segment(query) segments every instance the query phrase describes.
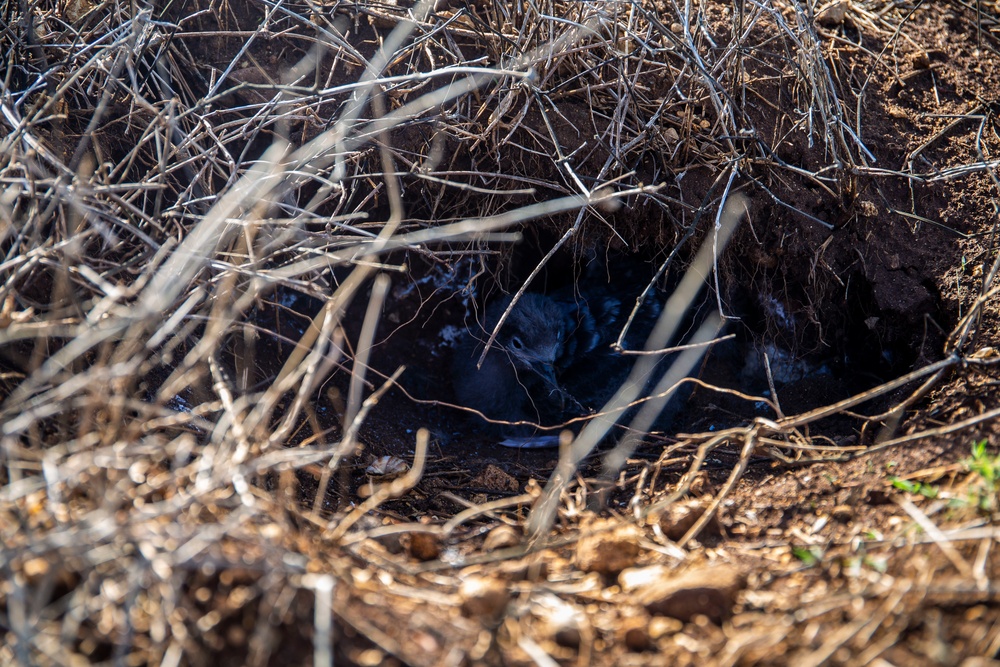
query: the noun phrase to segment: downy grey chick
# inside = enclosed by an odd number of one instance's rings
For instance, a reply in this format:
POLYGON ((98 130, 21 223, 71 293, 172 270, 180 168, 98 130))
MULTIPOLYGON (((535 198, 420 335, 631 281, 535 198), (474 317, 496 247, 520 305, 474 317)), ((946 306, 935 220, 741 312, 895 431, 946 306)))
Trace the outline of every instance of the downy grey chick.
MULTIPOLYGON (((571 322, 567 317, 566 308, 547 296, 528 293, 521 296, 498 333, 481 366, 477 369, 477 363, 492 331, 511 301, 509 296, 493 302, 487 308, 482 322, 473 323, 463 336, 453 357, 452 372, 457 404, 477 410, 491 420, 509 422, 525 421, 544 426, 552 426, 561 423, 566 406, 566 395, 558 383, 557 372, 560 362, 564 363, 571 322)), ((537 430, 531 425, 514 426, 494 424, 488 427, 492 433, 515 437, 529 436, 537 430)))
MULTIPOLYGON (((575 286, 558 290, 550 295, 525 294, 519 299, 497 336, 480 369, 476 365, 491 331, 513 298, 506 297, 491 304, 481 325, 476 323, 465 333, 453 359, 453 382, 458 404, 478 410, 490 420, 506 422, 526 422, 551 427, 599 410, 628 377, 634 359, 611 349, 630 312, 607 282, 585 283, 582 292, 575 286)), ((537 447, 557 444, 555 429, 545 437, 532 425, 491 424, 486 431, 508 438, 502 444, 537 447)), ((641 309, 625 342, 626 348, 641 348, 659 312, 659 303, 652 301, 641 309)))

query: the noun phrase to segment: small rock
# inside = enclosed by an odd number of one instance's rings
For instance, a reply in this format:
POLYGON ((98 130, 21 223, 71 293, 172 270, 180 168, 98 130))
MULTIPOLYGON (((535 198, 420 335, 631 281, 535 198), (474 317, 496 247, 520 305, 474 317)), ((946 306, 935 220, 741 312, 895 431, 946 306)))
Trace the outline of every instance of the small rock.
POLYGON ((677 619, 665 617, 653 617, 648 624, 648 632, 652 640, 655 641, 664 636, 679 633, 683 628, 683 623, 677 619))
POLYGON ((575 649, 579 647, 582 639, 582 628, 586 622, 586 616, 581 608, 562 599, 552 594, 542 593, 532 600, 531 607, 532 615, 539 619, 541 633, 549 635, 559 645, 568 648, 575 649))
POLYGON ((968 609, 967 609, 963 615, 965 620, 968 622, 974 622, 978 621, 984 617, 987 611, 987 607, 984 605, 977 605, 968 609))
POLYGON ((433 655, 438 653, 442 648, 440 641, 433 635, 429 632, 423 631, 416 631, 409 636, 409 640, 420 650, 426 655, 433 655))
POLYGON ((494 464, 489 464, 471 483, 472 487, 477 487, 497 492, 517 492, 519 488, 519 483, 517 479, 494 464))
POLYGON ((483 547, 485 551, 490 552, 500 549, 516 546, 521 542, 521 534, 514 528, 506 524, 502 524, 491 530, 485 539, 483 547))
POLYGON ((858 203, 857 207, 860 215, 867 218, 873 218, 878 216, 878 207, 871 201, 867 200, 863 200, 858 203))
POLYGON ((441 545, 439 536, 429 533, 425 533, 415 532, 408 535, 409 538, 407 547, 411 556, 421 561, 428 561, 438 558, 441 552, 441 545))
POLYGON ((652 585, 669 577, 672 570, 664 565, 652 565, 647 567, 629 568, 622 570, 618 577, 618 582, 623 592, 629 592, 652 585))
POLYGON ((510 597, 506 582, 499 578, 479 576, 471 576, 463 580, 459 588, 459 596, 461 600, 461 609, 463 614, 468 617, 484 617, 488 619, 496 619, 500 617, 505 609, 510 597))
POLYGON ((639 540, 641 535, 639 529, 634 524, 624 524, 616 521, 606 520, 593 522, 585 530, 591 533, 580 539, 576 546, 575 559, 577 566, 585 572, 597 572, 603 574, 615 574, 634 564, 639 552, 639 540))
MULTIPOLYGON (((679 541, 707 510, 707 502, 700 499, 690 499, 685 501, 668 506, 658 518, 659 526, 667 538, 674 541, 679 541)), ((703 530, 701 534, 718 534, 720 530, 717 518, 713 516, 703 530)))
POLYGON ((368 649, 356 654, 354 661, 360 667, 377 667, 384 664, 386 656, 384 652, 378 649, 368 649))
POLYGON ((510 581, 543 580, 548 576, 549 568, 547 562, 543 560, 525 559, 509 560, 499 563, 498 569, 501 574, 510 581))
POLYGON ((823 8, 817 13, 816 18, 817 23, 826 27, 832 27, 840 25, 844 22, 848 5, 846 1, 838 1, 830 4, 823 8))
POLYGON ((733 567, 724 564, 691 570, 671 579, 664 579, 638 590, 635 595, 636 601, 645 607, 650 614, 666 616, 687 622, 700 613, 717 623, 731 615, 731 610, 737 593, 746 584, 743 575, 733 567))
POLYGON ((931 63, 930 54, 926 51, 921 49, 921 50, 911 56, 913 65, 915 69, 926 69, 930 67, 931 63))
POLYGON ((29 559, 24 563, 22 572, 30 584, 34 585, 41 581, 42 577, 49 573, 50 567, 48 560, 40 557, 29 559))

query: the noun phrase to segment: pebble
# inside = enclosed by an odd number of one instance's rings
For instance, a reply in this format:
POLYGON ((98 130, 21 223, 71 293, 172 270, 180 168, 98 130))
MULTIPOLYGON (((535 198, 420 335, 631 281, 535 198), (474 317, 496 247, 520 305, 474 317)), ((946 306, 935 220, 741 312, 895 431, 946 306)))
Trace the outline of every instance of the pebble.
POLYGON ((576 547, 575 557, 576 565, 585 572, 595 572, 603 574, 616 574, 630 566, 634 565, 640 549, 639 542, 641 534, 638 528, 632 524, 621 524, 613 528, 606 528, 613 522, 609 521, 597 521, 585 528, 588 532, 596 531, 581 538, 576 547))
POLYGON ((736 595, 745 586, 745 577, 734 567, 722 564, 691 570, 674 577, 657 581, 636 591, 635 598, 651 614, 671 617, 687 623, 697 615, 703 615, 717 623, 730 616, 736 595))

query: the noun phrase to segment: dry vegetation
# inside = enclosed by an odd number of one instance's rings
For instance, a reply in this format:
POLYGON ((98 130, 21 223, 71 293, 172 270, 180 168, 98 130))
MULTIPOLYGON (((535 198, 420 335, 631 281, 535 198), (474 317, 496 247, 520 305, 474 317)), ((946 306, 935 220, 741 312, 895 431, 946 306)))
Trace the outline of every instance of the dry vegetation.
POLYGON ((21 0, 0 9, 0 250, 0 663, 22 665, 553 664, 987 665, 1000 658, 997 347, 998 92, 995 5, 868 2, 546 2, 316 3, 311 0, 147 3, 21 0), (394 353, 377 344, 396 322, 462 318, 424 293, 412 313, 397 289, 432 276, 455 276, 447 297, 467 287, 529 288, 561 254, 581 258, 601 246, 636 251, 672 275, 704 249, 712 305, 732 313, 736 282, 797 321, 792 331, 767 307, 749 338, 783 342, 796 354, 891 360, 872 390, 803 410, 700 385, 686 434, 646 434, 643 411, 614 448, 596 420, 556 454, 522 454, 439 440, 448 390, 408 402, 394 353), (367 463, 382 454, 405 473, 382 484, 367 463), (762 413, 710 429, 719 415, 756 402, 762 413), (512 240, 534 246, 527 269, 510 270, 512 240), (746 214, 727 254, 721 251, 739 213, 746 214))

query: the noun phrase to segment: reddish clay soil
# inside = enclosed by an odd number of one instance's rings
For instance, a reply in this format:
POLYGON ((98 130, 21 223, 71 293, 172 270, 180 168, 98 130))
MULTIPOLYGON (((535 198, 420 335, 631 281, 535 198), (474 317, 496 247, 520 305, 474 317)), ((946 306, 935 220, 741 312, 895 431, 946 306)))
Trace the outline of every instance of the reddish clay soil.
MULTIPOLYGON (((986 457, 1000 453, 1000 371, 1000 297, 978 303, 997 260, 1000 61, 995 2, 978 7, 955 2, 899 7, 846 2, 846 17, 824 20, 818 32, 834 85, 859 107, 837 135, 813 142, 796 122, 810 122, 808 93, 789 87, 795 62, 778 48, 741 51, 746 96, 738 106, 758 136, 719 137, 714 109, 704 100, 690 109, 679 139, 663 139, 633 165, 639 183, 665 183, 660 206, 630 202, 583 226, 542 272, 532 289, 568 282, 587 262, 624 259, 651 272, 692 232, 660 286, 674 285, 713 221, 724 179, 717 147, 728 144, 741 168, 733 187, 749 199, 747 216, 719 265, 718 288, 705 289, 698 316, 724 303, 735 340, 712 351, 697 372, 700 381, 672 428, 649 434, 612 479, 601 477, 611 439, 586 458, 570 482, 544 547, 524 536, 530 510, 559 464, 560 450, 501 448, 455 407, 449 368, 453 339, 473 310, 500 293, 516 290, 576 219, 568 215, 523 226, 519 244, 453 244, 449 255, 412 251, 382 257, 393 279, 375 336, 366 396, 403 365, 403 374, 369 411, 346 464, 330 480, 321 464, 260 476, 250 485, 259 502, 273 504, 273 523, 249 526, 205 546, 206 561, 179 574, 182 617, 171 618, 206 664, 238 665, 254 654, 266 664, 309 664, 313 657, 314 593, 282 569, 295 559, 296 577, 332 575, 336 664, 383 665, 983 665, 1000 665, 1000 510, 997 485, 969 467, 973 444, 986 440, 986 457), (793 360, 795 372, 776 388, 784 417, 807 413, 951 358, 944 369, 781 432, 749 429, 755 417, 780 418, 772 410, 721 388, 757 395, 769 389, 762 368, 747 360, 763 348, 793 360), (411 465, 418 429, 431 431, 427 460, 418 483, 358 518, 354 541, 341 541, 336 526, 374 493, 368 466, 386 455, 411 465), (739 433, 708 452, 696 467, 699 448, 721 432, 739 433), (682 486, 690 488, 672 507, 650 511, 682 486), (687 531, 706 508, 716 515, 695 535, 687 531), (494 502, 453 526, 446 523, 467 509, 494 502), (831 168, 833 154, 852 160, 831 168)), ((487 171, 502 162, 514 178, 539 180, 539 199, 562 195, 563 175, 548 157, 528 150, 539 135, 570 148, 614 125, 609 113, 594 113, 583 95, 567 94, 547 119, 531 106, 510 131, 509 155, 489 143, 451 157, 453 170, 487 171)), ((224 361, 237 370, 254 358, 247 387, 266 386, 342 275, 335 270, 312 285, 314 299, 282 288, 252 312, 259 334, 253 357, 229 349, 224 361)), ((188 52, 206 68, 226 68, 242 44, 237 31, 256 29, 262 8, 226 2, 225 22, 209 11, 183 22, 188 52)), ((240 105, 271 98, 267 88, 307 48, 275 38, 255 44, 235 86, 216 102, 220 117, 241 118, 240 105)), ((352 367, 348 358, 323 387, 287 446, 339 442, 352 367)), ((499 209, 465 194, 442 202, 407 179, 408 230, 427 227, 499 209)), ((416 125, 393 131, 390 142, 398 156, 421 156, 431 131, 416 125)), ((370 55, 389 29, 365 13, 355 23, 356 48, 370 55)), ((353 355, 369 300, 367 291, 353 301, 343 327, 353 355)), ((453 47, 469 59, 492 54, 490 45, 458 32, 453 47)), ((573 164, 582 173, 597 174, 608 155, 591 145, 573 164)), ((707 9, 713 35, 731 35, 732 8, 707 9)), ((103 635, 91 658, 109 661, 121 636, 103 635)), ((323 85, 354 82, 362 72, 347 65, 323 85)), ((295 125, 302 143, 325 128, 318 120, 295 125)), ((370 221, 388 219, 388 200, 374 195, 370 221)), ((494 16, 491 2, 460 3, 475 17, 494 16)), ((778 36, 762 24, 749 42, 764 45, 778 36)), ((177 22, 194 10, 170 5, 161 18, 177 22)), ((641 93, 654 99, 670 92, 643 80, 641 93)), ((247 141, 248 155, 268 145, 269 135, 247 141)), ((222 522, 212 505, 197 520, 222 522)), ((340 113, 333 103, 317 111, 324 119, 340 113)), ((80 576, 51 585, 74 591, 80 576)), ((112 150, 114 127, 100 129, 112 150)), ((65 130, 78 133, 71 109, 65 130)), ((199 71, 190 86, 208 86, 199 71)))
MULTIPOLYGON (((787 384, 778 392, 786 415, 831 403, 941 359, 955 348, 949 336, 974 301, 996 255, 997 177, 989 169, 949 175, 944 166, 991 158, 1000 147, 994 112, 1000 69, 993 36, 978 36, 973 12, 958 5, 920 7, 906 20, 906 40, 869 39, 864 49, 831 46, 837 74, 866 89, 858 126, 870 152, 865 169, 846 170, 835 194, 790 171, 768 183, 742 182, 750 203, 748 219, 725 258, 721 283, 726 303, 733 305, 741 352, 704 364, 701 378, 718 386, 745 389, 740 356, 755 344, 774 343, 804 363, 836 369, 787 384), (910 180, 902 172, 910 166, 926 178, 910 180), (869 78, 873 53, 883 65, 869 78)), ((724 562, 746 575, 746 585, 721 626, 701 615, 666 629, 609 580, 591 586, 573 566, 573 546, 543 552, 528 560, 549 575, 526 581, 580 581, 574 604, 588 615, 590 635, 566 637, 523 620, 492 628, 478 616, 461 619, 501 635, 481 657, 484 662, 528 664, 524 648, 511 648, 517 632, 535 633, 551 656, 571 665, 585 653, 596 664, 958 664, 968 656, 998 657, 1000 612, 993 583, 977 589, 955 563, 977 567, 980 582, 1000 575, 1000 563, 987 537, 955 542, 952 554, 931 544, 900 504, 914 504, 944 530, 978 524, 987 518, 955 505, 979 483, 964 464, 973 442, 984 438, 995 453, 1000 437, 995 418, 960 430, 926 436, 855 460, 797 464, 798 452, 782 463, 761 451, 719 510, 719 523, 700 537, 686 563, 665 560, 685 570, 724 562), (952 503, 904 493, 890 482, 896 478, 924 484, 952 503), (728 646, 739 647, 717 661, 708 658, 728 646)), ((463 325, 469 300, 455 291, 473 271, 442 281, 439 266, 406 256, 412 278, 398 280, 386 307, 373 362, 378 378, 406 364, 400 390, 390 391, 368 417, 353 481, 328 488, 327 505, 332 511, 350 504, 366 479, 360 472, 374 456, 393 455, 409 460, 416 428, 432 428, 431 455, 422 480, 406 497, 382 505, 383 522, 438 521, 463 509, 456 497, 476 504, 512 496, 546 482, 558 463, 557 450, 509 450, 494 445, 445 403, 449 403, 448 346, 440 332, 463 325)), ((898 417, 865 420, 904 399, 920 385, 913 382, 860 407, 805 428, 815 444, 861 446, 966 420, 998 407, 995 369, 958 365, 898 417)), ((434 629, 433 614, 407 602, 405 619, 390 610, 400 599, 380 588, 385 598, 371 608, 345 599, 344 618, 365 618, 388 634, 395 623, 405 622, 411 635, 390 648, 361 626, 347 631, 341 648, 349 661, 388 653, 420 665, 415 645, 449 646, 456 636, 434 629)), ((631 458, 601 514, 625 512, 632 498, 649 504, 669 493, 691 463, 683 452, 665 462, 664 445, 678 441, 671 432, 652 436, 631 458)), ((618 234, 591 228, 565 253, 554 273, 569 271, 598 246, 642 262, 662 261, 648 239, 664 242, 662 216, 627 210, 610 217, 618 234)), ((516 289, 561 230, 529 230, 521 245, 486 258, 477 293, 516 289)), ((691 397, 677 431, 700 432, 745 423, 755 412, 745 401, 701 389, 691 397)), ((405 539, 390 546, 416 569, 403 577, 419 589, 422 569, 439 570, 443 561, 475 563, 483 543, 469 535, 422 552, 405 539)), ((692 496, 707 500, 720 491, 739 453, 726 448, 707 460, 692 496)), ((825 164, 821 148, 796 137, 771 143, 779 159, 807 171, 825 164)), ((970 352, 1000 343, 995 297, 978 319, 970 352)), ((747 108, 775 138, 787 131, 774 120, 790 117, 763 99, 747 108)), ((683 200, 699 202, 712 182, 712 173, 688 173, 683 182, 683 200)), ((593 490, 601 463, 599 451, 583 464, 580 488, 593 490)), ((461 571, 518 581, 489 560, 461 571)), ((858 30, 849 23, 827 31, 830 40, 857 38, 858 30)), ((632 567, 664 562, 664 556, 652 550, 636 557, 632 567)), ((315 494, 315 475, 302 475, 304 499, 315 494)))
MULTIPOLYGON (((977 296, 995 255, 997 183, 990 169, 948 174, 945 166, 991 158, 1000 147, 993 100, 1000 89, 995 39, 978 35, 973 11, 954 5, 917 8, 905 23, 906 40, 868 39, 863 50, 845 44, 861 33, 850 21, 825 31, 842 85, 866 88, 858 128, 868 150, 867 167, 845 170, 834 193, 791 170, 765 183, 750 178, 739 184, 750 200, 748 217, 722 264, 721 287, 738 320, 729 328, 738 334, 737 352, 705 363, 701 378, 717 386, 746 389, 741 369, 747 348, 771 342, 808 366, 835 369, 786 384, 778 393, 786 415, 826 405, 943 358, 955 345, 948 337, 977 296), (903 171, 910 167, 924 179, 907 178, 903 171), (882 63, 870 77, 873 55, 882 63)), ((960 499, 979 482, 964 465, 973 442, 985 438, 993 452, 1000 442, 996 419, 920 439, 852 460, 799 464, 793 451, 783 464, 762 450, 719 509, 719 521, 695 541, 686 562, 665 561, 686 570, 724 562, 742 572, 746 583, 721 626, 702 615, 666 628, 609 579, 593 584, 574 565, 572 545, 531 556, 536 571, 514 589, 578 580, 581 590, 572 605, 587 611, 591 636, 560 637, 559 629, 531 628, 550 654, 570 665, 587 651, 595 664, 717 664, 707 656, 736 645, 718 664, 958 664, 963 656, 998 655, 1000 611, 992 583, 977 590, 954 563, 978 564, 980 581, 1000 575, 995 549, 980 539, 955 542, 952 555, 914 536, 914 521, 899 505, 913 502, 943 529, 977 524, 976 512, 899 491, 889 480, 898 478, 929 485, 942 495, 960 499)), ((556 450, 514 450, 498 447, 446 403, 451 403, 447 328, 462 328, 471 298, 459 292, 476 272, 478 304, 491 292, 516 289, 565 227, 558 222, 548 228, 528 229, 520 246, 443 267, 413 254, 397 258, 412 271, 394 284, 376 339, 373 387, 403 364, 409 369, 368 416, 353 477, 330 485, 325 506, 336 512, 349 506, 368 479, 362 471, 375 456, 391 455, 410 460, 417 428, 432 430, 430 457, 421 482, 404 498, 381 505, 382 522, 439 521, 463 509, 460 502, 482 503, 513 496, 546 482, 559 462, 556 450)), ((902 400, 920 385, 912 382, 855 410, 812 424, 804 431, 816 444, 862 446, 959 422, 998 407, 995 369, 959 365, 898 417, 866 420, 902 400)), ((362 618, 394 641, 360 625, 347 629, 340 647, 350 662, 382 654, 424 665, 418 645, 441 649, 469 631, 440 632, 433 614, 381 587, 374 607, 345 596, 344 619, 362 618), (401 622, 408 628, 404 639, 389 630, 401 622)), ((574 271, 599 248, 649 264, 661 262, 671 241, 662 213, 625 209, 608 217, 614 228, 587 228, 539 281, 574 271)), ((625 513, 631 499, 650 504, 670 492, 691 463, 684 450, 664 459, 664 446, 679 441, 672 433, 654 434, 630 459, 600 514, 625 513)), ((518 581, 490 558, 481 561, 483 539, 467 535, 423 551, 407 539, 387 543, 386 560, 409 559, 408 573, 389 568, 419 590, 424 572, 465 561, 465 573, 518 581)), ((767 133, 777 158, 806 172, 827 164, 822 148, 781 126, 789 117, 777 83, 757 87, 747 110, 767 133)), ((689 399, 677 432, 700 432, 744 424, 755 412, 745 401, 700 389, 689 399)), ((706 461, 691 496, 708 500, 720 491, 739 455, 728 447, 706 461)), ((511 648, 518 621, 508 621, 482 661, 527 665, 524 648, 511 648)), ((983 308, 971 350, 1000 344, 996 298, 983 308)), ((716 176, 706 171, 687 173, 675 195, 684 202, 701 202, 716 176)), ((580 489, 593 491, 601 463, 600 451, 583 463, 580 489)), ((346 371, 318 410, 334 417, 346 387, 346 371)), ((648 550, 629 563, 633 568, 664 562, 664 555, 648 550)), ((312 500, 316 473, 300 475, 302 498, 312 500)), ((348 339, 357 340, 363 303, 349 328, 348 339)), ((750 74, 766 77, 770 63, 753 62, 750 74)), ((569 123, 558 129, 570 145, 574 130, 569 123)), ((476 614, 460 622, 491 627, 476 614)), ((477 531, 483 537, 496 525, 485 521, 477 531)), ((677 205, 674 222, 692 209, 677 205)), ((566 519, 563 528, 576 526, 580 517, 566 519)))

